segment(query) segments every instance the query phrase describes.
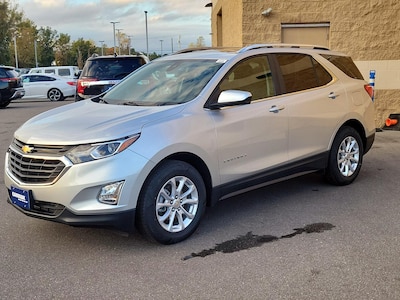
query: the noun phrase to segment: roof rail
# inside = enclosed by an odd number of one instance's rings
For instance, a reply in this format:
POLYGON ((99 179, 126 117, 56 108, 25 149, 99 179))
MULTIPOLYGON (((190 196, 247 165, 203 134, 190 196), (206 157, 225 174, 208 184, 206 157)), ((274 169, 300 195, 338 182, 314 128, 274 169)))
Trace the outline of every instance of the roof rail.
POLYGON ((182 50, 177 51, 171 54, 177 54, 188 53, 198 51, 208 50, 211 49, 216 49, 212 47, 195 47, 191 48, 187 48, 182 50))
POLYGON ((302 48, 306 49, 325 50, 330 50, 329 48, 322 46, 315 45, 299 44, 254 44, 242 48, 237 52, 242 53, 251 50, 259 49, 264 48, 302 48))

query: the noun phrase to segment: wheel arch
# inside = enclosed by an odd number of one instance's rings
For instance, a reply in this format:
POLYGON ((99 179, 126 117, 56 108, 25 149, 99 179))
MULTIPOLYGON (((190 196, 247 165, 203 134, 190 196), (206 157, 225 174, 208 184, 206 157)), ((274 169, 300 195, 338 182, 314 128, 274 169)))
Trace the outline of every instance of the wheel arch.
POLYGON ((179 152, 170 155, 166 157, 159 162, 157 164, 148 175, 146 179, 150 177, 154 172, 156 172, 160 165, 164 162, 169 160, 173 160, 182 161, 187 163, 194 167, 200 174, 204 182, 206 188, 206 192, 207 206, 211 206, 212 202, 211 200, 212 192, 212 183, 211 174, 209 169, 204 161, 198 156, 192 153, 188 152, 179 152))
POLYGON ((344 126, 348 126, 354 128, 359 134, 363 144, 364 154, 369 150, 367 147, 367 141, 366 132, 361 122, 355 119, 352 119, 347 121, 339 128, 338 133, 344 126))

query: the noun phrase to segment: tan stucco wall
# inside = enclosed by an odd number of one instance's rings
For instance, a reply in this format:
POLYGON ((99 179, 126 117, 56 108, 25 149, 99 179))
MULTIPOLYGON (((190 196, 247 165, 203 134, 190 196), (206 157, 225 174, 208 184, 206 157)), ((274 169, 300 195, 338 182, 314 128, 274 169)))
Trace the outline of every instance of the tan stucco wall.
POLYGON ((212 42, 213 46, 225 46, 226 47, 242 45, 243 29, 242 25, 243 15, 243 4, 242 0, 220 0, 213 4, 212 19, 212 42), (217 29, 217 22, 218 24, 222 18, 223 27, 222 28, 222 32, 217 29), (222 39, 217 36, 222 33, 222 39), (222 45, 219 45, 218 41, 222 41, 222 45), (220 14, 222 17, 218 17, 220 14))
POLYGON ((218 38, 215 21, 216 13, 222 9, 224 21, 223 28, 223 46, 242 46, 257 43, 281 43, 281 24, 306 23, 330 23, 329 47, 334 50, 340 51, 350 55, 362 69, 362 72, 368 81, 369 68, 374 69, 378 68, 376 76, 376 119, 377 127, 382 127, 387 116, 391 113, 400 113, 400 93, 399 77, 391 75, 400 73, 400 49, 400 1, 396 0, 287 0, 268 0, 264 1, 254 0, 214 0, 213 4, 212 25, 213 34, 212 39, 213 47, 218 38), (237 25, 230 27, 229 23, 224 20, 234 19, 236 23, 241 23, 242 30, 237 30, 237 25), (267 18, 260 13, 270 7, 272 8, 272 12, 267 18), (381 66, 389 62, 388 69, 381 66), (390 88, 386 89, 389 83, 390 88))

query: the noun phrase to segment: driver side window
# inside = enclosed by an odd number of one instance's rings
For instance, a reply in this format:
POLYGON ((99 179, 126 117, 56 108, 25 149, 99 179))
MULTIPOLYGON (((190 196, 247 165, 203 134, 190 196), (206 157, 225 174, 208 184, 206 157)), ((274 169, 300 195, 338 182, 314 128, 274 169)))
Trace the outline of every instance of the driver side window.
POLYGON ((263 56, 258 56, 240 62, 232 69, 222 81, 220 85, 220 91, 231 90, 238 90, 247 91, 252 94, 252 100, 256 100, 270 97, 275 95, 275 89, 273 84, 271 71, 268 62, 267 57, 263 56))

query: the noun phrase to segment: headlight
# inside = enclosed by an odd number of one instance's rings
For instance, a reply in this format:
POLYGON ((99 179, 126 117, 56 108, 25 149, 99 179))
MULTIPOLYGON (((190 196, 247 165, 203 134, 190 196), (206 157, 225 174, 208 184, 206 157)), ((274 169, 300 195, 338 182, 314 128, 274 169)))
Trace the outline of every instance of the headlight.
POLYGON ((121 152, 127 148, 132 144, 138 139, 140 135, 138 133, 137 135, 124 139, 113 141, 106 142, 102 143, 92 144, 80 145, 74 148, 65 155, 75 164, 96 160, 108 157, 116 154, 121 152))

